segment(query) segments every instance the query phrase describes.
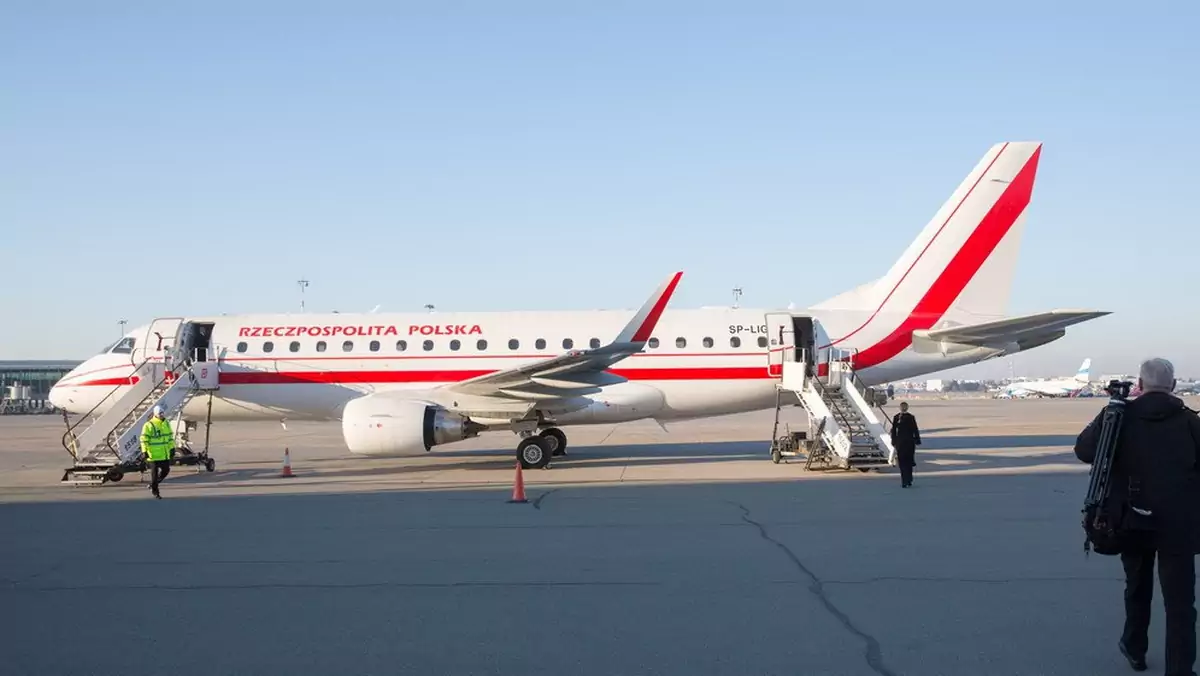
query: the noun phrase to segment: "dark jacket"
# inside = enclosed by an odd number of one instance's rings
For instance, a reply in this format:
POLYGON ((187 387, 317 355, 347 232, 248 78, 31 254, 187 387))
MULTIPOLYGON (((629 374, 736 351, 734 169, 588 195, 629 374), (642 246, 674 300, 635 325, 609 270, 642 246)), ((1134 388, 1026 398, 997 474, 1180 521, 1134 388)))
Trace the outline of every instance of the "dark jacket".
POLYGON ((910 412, 899 412, 892 418, 891 439, 894 448, 911 448, 921 444, 919 428, 916 419, 910 412))
MULTIPOLYGON (((1184 407, 1182 400, 1168 393, 1151 392, 1127 402, 1111 476, 1111 497, 1121 501, 1128 497, 1131 477, 1137 477, 1140 487, 1137 505, 1152 510, 1156 545, 1160 550, 1177 553, 1200 553, 1200 416, 1184 407)), ((1074 451, 1080 460, 1091 465, 1094 459, 1103 416, 1102 410, 1078 436, 1074 451)))

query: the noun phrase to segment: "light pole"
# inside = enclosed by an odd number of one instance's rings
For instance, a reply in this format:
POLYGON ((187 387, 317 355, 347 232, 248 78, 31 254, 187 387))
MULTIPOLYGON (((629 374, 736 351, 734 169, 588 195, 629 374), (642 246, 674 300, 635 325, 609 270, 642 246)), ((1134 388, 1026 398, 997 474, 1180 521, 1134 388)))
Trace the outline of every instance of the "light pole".
POLYGON ((125 337, 125 327, 129 321, 126 319, 119 319, 118 322, 120 329, 120 337, 125 337))
POLYGON ((305 311, 304 292, 306 287, 309 286, 309 281, 305 279, 299 279, 297 283, 300 289, 301 299, 300 305, 300 309, 302 313, 305 311))
POLYGON ((733 297, 733 308, 736 309, 738 308, 738 302, 743 292, 741 287, 736 287, 732 289, 733 297))

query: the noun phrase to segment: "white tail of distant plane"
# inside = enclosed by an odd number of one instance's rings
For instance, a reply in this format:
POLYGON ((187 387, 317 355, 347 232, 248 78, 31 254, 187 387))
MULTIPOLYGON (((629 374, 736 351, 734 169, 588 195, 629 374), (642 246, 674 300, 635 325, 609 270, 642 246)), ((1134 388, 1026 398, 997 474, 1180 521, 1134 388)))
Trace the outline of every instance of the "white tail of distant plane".
MULTIPOLYGON (((413 454, 485 429, 509 429, 525 436, 538 429, 566 444, 559 426, 708 417, 772 407, 776 401, 783 355, 816 354, 785 342, 785 330, 811 347, 836 347, 839 360, 851 361, 857 383, 869 385, 917 376, 1034 348, 1062 337, 1067 327, 1108 313, 1088 310, 1060 310, 1007 318, 1005 314, 1021 236, 1041 154, 1040 142, 1008 142, 992 146, 883 276, 812 307, 782 312, 745 308, 666 310, 682 273, 670 276, 638 311, 390 313, 219 316, 187 319, 189 343, 220 364, 220 389, 211 409, 216 419, 341 419, 348 448, 370 454, 413 454)), ((95 414, 121 400, 120 388, 129 388, 138 358, 165 359, 165 352, 152 335, 153 325, 143 325, 63 378, 51 393, 52 403, 71 412, 95 414)), ((796 283, 803 284, 803 267, 794 265, 796 283)), ((187 415, 205 415, 198 400, 187 415)), ((852 271, 852 251, 839 259, 852 271)))
POLYGON ((1090 374, 1091 358, 1085 358, 1076 374, 1074 379, 1078 382, 1086 384, 1090 382, 1090 374))

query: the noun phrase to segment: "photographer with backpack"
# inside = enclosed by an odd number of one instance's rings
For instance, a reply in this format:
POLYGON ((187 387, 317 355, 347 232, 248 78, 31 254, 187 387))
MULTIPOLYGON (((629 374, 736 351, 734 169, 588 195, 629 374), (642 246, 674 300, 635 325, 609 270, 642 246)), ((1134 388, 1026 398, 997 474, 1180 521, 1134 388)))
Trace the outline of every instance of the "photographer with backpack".
MULTIPOLYGON (((1200 417, 1172 393, 1176 385, 1173 364, 1157 357, 1141 364, 1138 385, 1141 395, 1125 404, 1112 460, 1104 509, 1113 517, 1115 546, 1097 553, 1119 554, 1125 573, 1125 624, 1117 647, 1136 671, 1145 671, 1156 556, 1166 618, 1166 676, 1196 676, 1193 667, 1196 657, 1195 555, 1200 552, 1200 417)), ((1090 464, 1096 461, 1104 415, 1102 411, 1078 436, 1074 450, 1080 461, 1090 464)))

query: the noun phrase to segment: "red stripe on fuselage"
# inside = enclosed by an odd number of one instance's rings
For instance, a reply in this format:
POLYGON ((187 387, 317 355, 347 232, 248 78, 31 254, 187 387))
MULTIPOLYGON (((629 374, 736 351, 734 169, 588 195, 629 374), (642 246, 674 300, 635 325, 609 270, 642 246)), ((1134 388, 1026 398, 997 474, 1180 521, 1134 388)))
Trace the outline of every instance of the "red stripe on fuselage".
MULTIPOLYGON (((395 370, 391 371, 301 371, 281 372, 259 371, 229 371, 220 373, 220 385, 256 385, 310 383, 327 384, 453 383, 493 373, 499 370, 395 370)), ((663 380, 756 380, 769 378, 765 365, 749 367, 701 367, 679 368, 613 369, 609 372, 632 381, 663 380)), ((65 387, 110 386, 133 384, 138 380, 134 377, 97 380, 70 384, 65 387)))

